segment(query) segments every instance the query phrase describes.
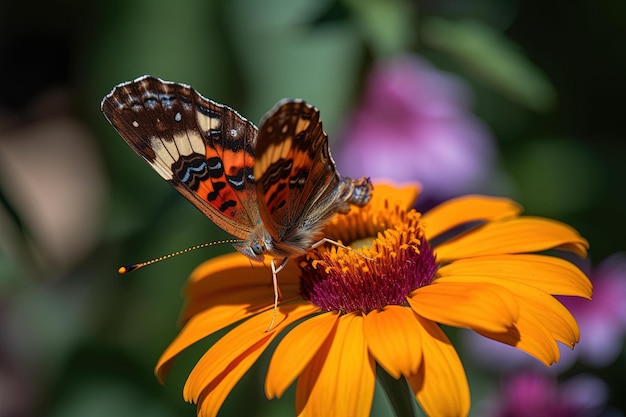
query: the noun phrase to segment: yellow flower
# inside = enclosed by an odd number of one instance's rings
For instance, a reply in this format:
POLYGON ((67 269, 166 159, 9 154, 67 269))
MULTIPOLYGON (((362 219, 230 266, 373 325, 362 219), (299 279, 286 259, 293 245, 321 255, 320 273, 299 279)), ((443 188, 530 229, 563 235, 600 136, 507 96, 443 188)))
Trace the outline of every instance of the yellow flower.
POLYGON ((188 302, 183 314, 184 327, 159 360, 155 372, 162 382, 176 356, 190 345, 220 329, 239 323, 206 352, 191 372, 184 388, 184 399, 198 404, 198 416, 215 416, 232 388, 279 334, 286 332, 274 351, 266 376, 265 391, 268 398, 280 397, 297 378, 296 409, 299 416, 368 416, 374 392, 377 364, 394 378, 405 378, 423 410, 431 416, 466 416, 470 406, 469 388, 461 361, 440 325, 469 328, 482 335, 526 351, 548 366, 560 359, 557 341, 573 347, 579 338, 578 326, 571 314, 552 295, 591 297, 591 284, 584 274, 569 262, 545 253, 552 249, 568 250, 584 258, 588 243, 572 228, 556 221, 535 217, 520 217, 520 206, 507 199, 473 195, 448 201, 422 215, 410 208, 418 193, 417 187, 396 188, 379 183, 369 205, 332 219, 325 229, 326 236, 356 247, 359 253, 332 246, 310 251, 305 257, 290 261, 278 276, 282 295, 274 328, 265 332, 273 314, 270 272, 264 267, 251 268, 248 260, 238 254, 225 255, 201 264, 191 275, 186 292, 188 302))

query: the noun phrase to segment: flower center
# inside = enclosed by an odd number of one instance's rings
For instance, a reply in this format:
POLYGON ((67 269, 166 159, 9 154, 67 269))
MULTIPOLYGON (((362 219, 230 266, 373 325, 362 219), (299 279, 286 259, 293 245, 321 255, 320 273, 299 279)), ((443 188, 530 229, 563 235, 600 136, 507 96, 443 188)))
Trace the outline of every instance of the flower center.
POLYGON ((387 201, 379 208, 367 206, 361 209, 353 209, 348 215, 335 217, 324 229, 327 237, 343 242, 351 242, 352 251, 332 245, 308 252, 299 262, 303 272, 300 281, 300 290, 302 297, 326 311, 340 311, 344 313, 358 311, 365 313, 391 305, 405 305, 407 296, 414 290, 431 282, 437 269, 435 257, 424 236, 424 231, 420 213, 413 210, 407 211, 397 206, 391 206, 387 201), (356 241, 370 243, 367 247, 358 247, 356 241))

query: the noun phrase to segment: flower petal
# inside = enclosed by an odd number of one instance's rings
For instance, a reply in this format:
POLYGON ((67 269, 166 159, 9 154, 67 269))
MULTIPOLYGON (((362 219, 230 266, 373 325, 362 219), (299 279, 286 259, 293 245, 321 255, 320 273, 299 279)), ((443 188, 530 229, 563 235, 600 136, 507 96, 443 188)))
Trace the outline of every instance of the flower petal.
POLYGON ((329 312, 308 319, 294 327, 283 339, 277 347, 270 362, 265 383, 265 391, 268 399, 279 398, 310 361, 313 356, 317 353, 319 348, 333 332, 340 314, 333 312, 329 312))
MULTIPOLYGON (((162 354, 155 368, 155 373, 160 382, 164 381, 177 355, 191 345, 214 332, 245 318, 252 316, 273 305, 273 292, 270 275, 265 267, 251 268, 249 260, 237 252, 214 258, 200 265, 193 271, 186 289, 188 301, 181 319, 186 323, 177 336, 162 354)), ((285 302, 285 294, 292 299, 298 297, 298 279, 299 271, 296 261, 286 265, 279 275, 280 287, 285 302)))
POLYGON ((443 262, 470 257, 479 256, 530 252, 534 252, 557 248, 571 251, 582 257, 586 256, 588 244, 573 228, 561 222, 537 217, 523 217, 515 219, 488 223, 472 230, 454 239, 437 246, 435 250, 439 262, 443 262))
POLYGON ((406 378, 426 415, 446 417, 459 416, 465 416, 469 413, 470 403, 469 388, 463 366, 456 351, 443 331, 437 324, 421 317, 416 316, 422 328, 420 338, 422 345, 423 359, 419 372, 406 378))
MULTIPOLYGON (((490 284, 504 285, 515 295, 519 309, 519 315, 533 316, 540 320, 551 337, 571 347, 579 340, 580 334, 578 326, 574 318, 571 314, 557 299, 541 290, 531 286, 521 283, 512 281, 503 283, 501 279, 488 277, 476 276, 474 277, 455 277, 437 278, 437 283, 463 284, 469 281, 475 285, 480 285, 481 283, 490 284)), ((488 331, 494 330, 484 329, 488 331)))
POLYGON ((341 416, 366 417, 370 415, 375 383, 375 362, 368 353, 363 328, 363 317, 355 313, 340 316, 334 336, 328 338, 304 370, 297 382, 296 395, 296 409, 298 416, 341 416))
POLYGON ((260 309, 249 309, 247 305, 233 305, 217 305, 206 310, 191 317, 160 357, 155 368, 155 373, 159 381, 163 383, 169 372, 178 354, 193 344, 216 331, 228 326, 233 323, 250 316, 258 313, 260 309))
POLYGON ((420 333, 419 325, 412 311, 405 307, 391 305, 385 307, 383 311, 374 310, 365 316, 364 329, 369 351, 376 360, 393 378, 397 379, 404 375, 415 374, 420 366, 421 358, 421 345, 419 337, 420 333))
POLYGON ((243 322, 228 333, 214 344, 200 359, 190 374, 183 390, 185 400, 198 403, 198 414, 204 416, 215 416, 226 397, 241 377, 259 357, 274 338, 283 330, 296 321, 315 313, 319 310, 309 303, 285 305, 278 308, 275 325, 270 331, 266 331, 273 315, 273 310, 269 310, 259 314, 243 322))
POLYGON ((557 362, 560 357, 560 352, 557 344, 552 336, 542 323, 541 319, 531 315, 526 315, 522 314, 514 326, 505 332, 501 333, 477 331, 481 335, 489 338, 509 345, 526 352, 542 362, 547 366, 557 362))
POLYGON ((463 259, 445 265, 438 270, 437 275, 442 277, 451 276, 457 277, 477 275, 495 277, 505 280, 520 282, 536 287, 550 294, 557 295, 579 296, 590 299, 592 292, 592 284, 585 274, 573 264, 563 259, 557 257, 532 254, 513 254, 511 255, 497 255, 463 259))
MULTIPOLYGON (((188 281, 185 293, 188 298, 182 317, 183 322, 198 313, 218 304, 222 305, 226 304, 247 305, 247 309, 253 312, 273 304, 272 276, 268 265, 258 265, 251 266, 250 260, 239 253, 231 253, 214 258, 199 265, 192 273, 188 281)), ((283 299, 285 301, 297 298, 299 293, 298 277, 300 272, 296 261, 292 261, 287 263, 278 275, 278 281, 283 299)))
POLYGON ((477 330, 483 330, 497 332, 505 332, 519 317, 519 308, 515 295, 504 286, 472 281, 464 282, 457 280, 453 282, 435 280, 432 284, 420 288, 413 292, 407 299, 414 311, 419 315, 435 322, 457 327, 465 327, 477 330))
POLYGON ((376 205, 379 210, 384 210, 388 208, 389 204, 393 205, 397 205, 403 209, 407 209, 413 206, 421 190, 421 185, 417 183, 406 183, 403 185, 397 184, 393 185, 388 181, 381 183, 375 180, 375 189, 372 200, 369 204, 372 205, 376 205))
POLYGON ((427 239, 431 240, 435 237, 453 228, 469 222, 494 220, 516 216, 521 212, 521 207, 516 203, 509 199, 475 195, 468 195, 444 202, 423 214, 422 219, 427 225, 426 229, 427 239))

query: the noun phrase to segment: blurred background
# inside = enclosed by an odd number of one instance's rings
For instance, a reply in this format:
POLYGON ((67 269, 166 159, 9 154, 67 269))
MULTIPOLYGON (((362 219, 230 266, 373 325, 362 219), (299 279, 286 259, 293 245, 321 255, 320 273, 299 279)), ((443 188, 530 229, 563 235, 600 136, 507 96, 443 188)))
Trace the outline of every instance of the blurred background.
MULTIPOLYGON (((447 329, 463 359, 472 391, 472 415, 622 416, 625 410, 626 360, 623 343, 626 332, 626 220, 626 153, 624 115, 626 91, 626 3, 619 0, 580 1, 450 0, 337 0, 87 1, 67 0, 59 2, 1 2, 0 7, 0 70, 5 83, 0 90, 0 416, 195 416, 195 408, 182 400, 182 387, 189 370, 214 339, 208 338, 181 356, 164 387, 152 375, 157 358, 175 336, 185 280, 196 264, 233 248, 215 247, 185 255, 121 278, 116 268, 226 236, 137 157, 100 114, 100 101, 116 84, 147 74, 191 85, 208 98, 232 106, 254 123, 282 97, 302 97, 320 109, 339 171, 345 175, 422 181, 424 188, 419 207, 426 208, 453 196, 475 192, 512 197, 524 206, 527 214, 546 216, 569 223, 591 242, 590 258, 578 265, 589 273, 595 286, 594 302, 565 301, 582 326, 581 342, 574 352, 563 352, 563 362, 549 370, 510 349, 484 344, 464 332, 447 329)), ((229 396, 220 415, 280 416, 294 415, 294 387, 280 400, 266 401, 262 383, 269 356, 265 355, 229 396)), ((392 415, 382 390, 377 390, 372 415, 392 415)))

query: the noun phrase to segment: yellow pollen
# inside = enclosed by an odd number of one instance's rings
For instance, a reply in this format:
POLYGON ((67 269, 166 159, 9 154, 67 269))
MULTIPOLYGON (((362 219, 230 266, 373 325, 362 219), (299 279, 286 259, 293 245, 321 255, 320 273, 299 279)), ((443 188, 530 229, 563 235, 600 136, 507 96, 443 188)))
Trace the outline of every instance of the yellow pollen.
POLYGON ((425 238, 424 225, 421 221, 421 214, 412 209, 406 209, 392 199, 380 198, 361 208, 354 207, 348 214, 334 217, 327 223, 322 232, 325 237, 347 245, 348 249, 331 245, 322 245, 306 253, 302 259, 301 295, 325 311, 355 311, 368 312, 389 305, 403 305, 408 294, 421 286, 430 284, 436 270, 436 262, 429 245, 425 238))
POLYGON ((412 209, 406 210, 394 203, 385 200, 383 204, 370 204, 360 208, 354 207, 348 214, 336 216, 328 222, 324 230, 324 236, 339 242, 347 242, 352 250, 347 250, 334 246, 321 246, 307 253, 303 259, 303 266, 307 264, 314 269, 321 270, 328 274, 334 271, 341 273, 348 279, 355 279, 360 274, 374 274, 380 267, 376 264, 387 259, 393 260, 402 258, 407 250, 419 255, 424 233, 424 225, 421 221, 421 214, 412 209))

